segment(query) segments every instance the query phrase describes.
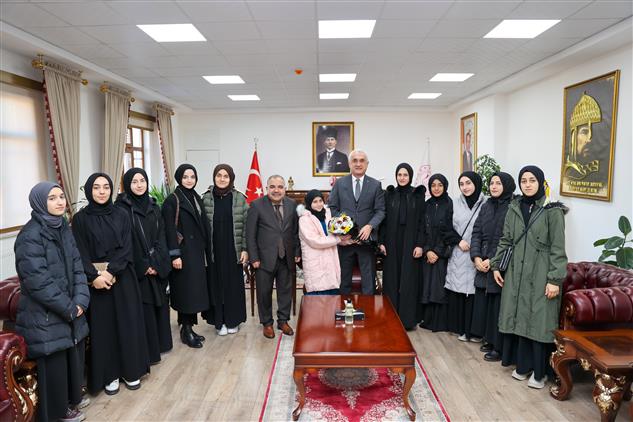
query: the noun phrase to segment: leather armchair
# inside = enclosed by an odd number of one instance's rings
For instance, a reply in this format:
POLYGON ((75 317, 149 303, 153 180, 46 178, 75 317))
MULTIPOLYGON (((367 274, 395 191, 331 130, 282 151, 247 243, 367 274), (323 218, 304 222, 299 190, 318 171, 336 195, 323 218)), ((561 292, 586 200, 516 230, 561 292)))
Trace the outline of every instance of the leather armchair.
POLYGON ((3 329, 0 333, 0 364, 4 375, 0 382, 0 421, 14 421, 19 422, 32 420, 34 416, 37 402, 37 383, 35 362, 27 359, 27 348, 24 339, 13 331, 20 293, 19 279, 15 276, 0 282, 0 319, 4 320, 3 329))
POLYGON ((625 270, 606 264, 591 262, 580 262, 576 263, 569 263, 567 267, 567 275, 563 282, 563 295, 560 318, 560 328, 565 329, 588 330, 600 330, 625 327, 629 328, 633 327, 633 271, 625 270))

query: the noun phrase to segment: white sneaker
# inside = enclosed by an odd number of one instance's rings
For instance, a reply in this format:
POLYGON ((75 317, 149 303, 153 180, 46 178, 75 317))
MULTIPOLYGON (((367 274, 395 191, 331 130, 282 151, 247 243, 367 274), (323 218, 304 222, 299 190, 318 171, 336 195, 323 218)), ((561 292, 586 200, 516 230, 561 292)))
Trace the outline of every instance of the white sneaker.
POLYGON ((128 381, 124 379, 123 379, 127 388, 130 390, 136 390, 140 388, 141 384, 139 379, 132 381, 128 381))
POLYGON ((220 330, 216 330, 218 335, 220 336, 224 336, 228 334, 229 332, 226 326, 226 325, 223 324, 220 330))
POLYGON ((547 380, 547 376, 545 376, 540 380, 536 380, 533 372, 528 382, 528 387, 534 388, 537 389, 543 389, 547 380))
POLYGON ((232 328, 228 328, 227 332, 229 333, 227 334, 234 334, 238 332, 239 330, 239 325, 237 326, 232 328))
POLYGON ((476 343, 480 343, 484 340, 482 338, 476 337, 472 337, 468 340, 471 342, 476 343))
POLYGON ((106 394, 111 395, 113 395, 119 392, 119 379, 115 379, 110 383, 105 386, 105 390, 106 394))
POLYGON ((86 395, 87 396, 83 396, 81 402, 75 407, 78 409, 82 409, 88 406, 91 402, 90 398, 86 395))
POLYGON ((515 368, 512 373, 512 378, 517 379, 515 380, 523 381, 527 379, 529 374, 519 374, 515 368))
POLYGON ((463 334, 458 337, 458 339, 459 341, 466 342, 468 341, 468 337, 464 334, 463 334))

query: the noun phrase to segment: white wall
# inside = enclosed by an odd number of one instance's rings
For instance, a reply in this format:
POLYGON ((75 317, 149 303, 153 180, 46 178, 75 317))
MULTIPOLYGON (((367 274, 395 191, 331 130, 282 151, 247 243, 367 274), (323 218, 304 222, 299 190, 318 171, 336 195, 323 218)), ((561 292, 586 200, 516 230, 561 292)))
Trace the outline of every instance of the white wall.
MULTIPOLYGON (((571 208, 566 220, 566 239, 569 261, 596 260, 601 253, 591 244, 597 239, 618 234, 617 221, 620 215, 633 216, 633 168, 631 164, 633 156, 631 123, 632 109, 632 44, 629 45, 552 76, 546 76, 539 82, 504 95, 495 95, 462 107, 454 113, 454 120, 459 122, 459 116, 478 111, 480 154, 491 151, 505 171, 516 177, 520 168, 528 164, 534 164, 542 168, 551 187, 554 199, 559 199, 571 208), (563 124, 563 95, 564 87, 616 70, 621 69, 618 109, 612 201, 608 202, 568 197, 559 195, 563 124)), ((459 130, 456 124, 454 130, 458 137, 459 130)))
MULTIPOLYGON (((279 113, 206 113, 178 114, 175 135, 180 149, 175 162, 182 163, 186 150, 205 149, 218 149, 220 153, 219 161, 231 164, 236 172, 236 187, 241 190, 245 189, 253 151, 253 138, 258 137, 258 156, 263 183, 270 174, 278 173, 287 178, 292 175, 297 190, 317 188, 330 189, 329 177, 312 177, 312 121, 353 121, 355 125, 355 148, 365 150, 369 157, 368 175, 383 180, 383 186, 395 183, 395 167, 401 162, 409 162, 415 169, 420 165, 426 150, 426 138, 430 137, 432 171, 451 172, 458 162, 458 145, 451 136, 450 123, 450 114, 446 112, 429 113, 388 111, 382 112, 349 111, 332 113, 299 111, 279 113)), ((211 173, 212 168, 198 169, 198 173, 211 173)))
MULTIPOLYGON (((105 134, 104 124, 105 120, 105 103, 103 94, 98 90, 100 81, 90 81, 89 86, 82 86, 80 90, 81 113, 80 134, 80 152, 79 185, 83 185, 88 176, 94 172, 100 170, 101 165, 102 145, 105 134)), ((42 72, 32 68, 31 63, 32 57, 23 56, 8 50, 0 49, 0 69, 35 80, 42 81, 42 72)), ((13 246, 17 232, 0 235, 0 279, 15 274, 13 246)), ((162 170, 160 162, 160 156, 156 157, 152 156, 150 181, 160 177, 162 170)), ((148 104, 137 101, 133 104, 131 109, 151 115, 151 108, 148 104)), ((49 153, 49 180, 55 180, 55 175, 52 160, 49 153)), ((46 138, 41 141, 47 144, 45 149, 50 150, 47 129, 46 138)), ((1 184, 13 182, 10 180, 1 180, 1 184)), ((155 145, 151 151, 155 154, 155 145)), ((82 192, 79 198, 84 198, 82 192)), ((3 161, 8 157, 1 157, 3 161)))

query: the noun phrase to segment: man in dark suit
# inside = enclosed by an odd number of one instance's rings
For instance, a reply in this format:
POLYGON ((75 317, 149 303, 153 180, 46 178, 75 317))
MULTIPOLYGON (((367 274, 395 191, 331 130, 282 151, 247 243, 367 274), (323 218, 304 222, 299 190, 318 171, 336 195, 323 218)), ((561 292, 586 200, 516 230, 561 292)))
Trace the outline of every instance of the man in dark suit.
MULTIPOLYGON (((334 185, 330 194, 328 204, 333 216, 344 213, 351 217, 359 229, 358 241, 376 240, 378 227, 385 216, 384 194, 380 181, 365 175, 369 162, 366 152, 354 150, 350 155, 349 163, 351 168, 351 175, 339 178, 334 185)), ((375 267, 375 255, 373 247, 360 243, 338 247, 341 270, 341 294, 347 294, 351 292, 353 267, 357 258, 361 274, 362 294, 374 294, 376 272, 375 267)))
POLYGON ((336 128, 332 127, 329 127, 322 132, 325 149, 327 150, 317 156, 317 173, 346 173, 350 171, 347 155, 336 149, 338 132, 336 128))
POLYGON ((295 269, 295 263, 300 261, 300 245, 298 237, 298 217, 296 211, 296 203, 285 196, 285 181, 283 177, 278 175, 268 177, 267 186, 267 195, 252 202, 248 213, 246 226, 247 246, 250 262, 256 270, 256 289, 258 309, 260 322, 263 326, 263 335, 268 338, 274 338, 272 311, 272 293, 273 281, 276 280, 278 310, 277 311, 277 326, 285 334, 290 336, 294 334, 293 330, 288 323, 290 316, 292 289, 291 276, 295 269))

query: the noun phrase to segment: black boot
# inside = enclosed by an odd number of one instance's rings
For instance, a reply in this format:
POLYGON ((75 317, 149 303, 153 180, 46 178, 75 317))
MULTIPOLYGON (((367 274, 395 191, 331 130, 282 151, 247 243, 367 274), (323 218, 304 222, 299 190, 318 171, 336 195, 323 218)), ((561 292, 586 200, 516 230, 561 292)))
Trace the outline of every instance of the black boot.
POLYGON ((202 348, 202 343, 194 336, 191 325, 184 324, 181 326, 180 333, 181 341, 188 346, 192 348, 202 348))
POLYGON ((484 355, 484 360, 490 362, 496 362, 501 360, 501 356, 500 353, 494 350, 492 350, 484 355))
POLYGON ((486 353, 492 351, 493 349, 493 348, 492 344, 488 343, 484 343, 480 348, 479 350, 482 352, 486 353))
POLYGON ((203 342, 207 339, 204 336, 200 335, 193 331, 193 325, 191 328, 191 331, 193 335, 198 341, 203 342))

